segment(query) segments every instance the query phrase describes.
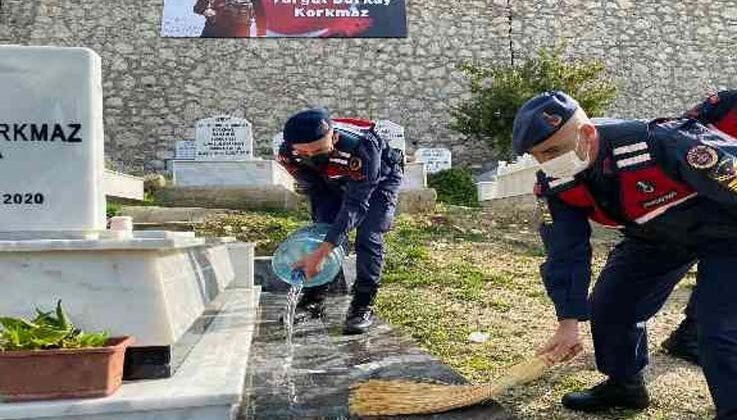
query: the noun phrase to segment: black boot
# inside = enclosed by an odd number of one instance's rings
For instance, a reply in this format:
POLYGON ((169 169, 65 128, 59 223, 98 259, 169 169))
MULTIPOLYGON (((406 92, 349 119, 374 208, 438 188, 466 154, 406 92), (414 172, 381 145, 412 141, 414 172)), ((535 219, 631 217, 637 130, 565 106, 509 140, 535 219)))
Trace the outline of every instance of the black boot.
POLYGON ((696 365, 700 365, 699 352, 697 333, 697 327, 695 321, 687 317, 682 322, 661 345, 665 352, 674 357, 687 361, 696 365))
MULTIPOLYGON (((327 287, 317 286, 319 287, 309 288, 305 289, 296 307, 295 311, 294 324, 302 323, 311 319, 320 319, 325 317, 325 303, 327 287)), ((284 321, 284 315, 282 315, 279 320, 283 325, 284 321)))
POLYGON ((605 411, 612 408, 620 408, 640 410, 647 408, 650 402, 648 393, 641 375, 639 375, 628 381, 616 381, 612 379, 608 379, 593 387, 587 390, 569 393, 563 396, 562 403, 565 407, 574 410, 591 412, 600 411, 605 411))
POLYGON ((349 335, 366 333, 374 323, 374 317, 372 304, 377 291, 371 291, 369 292, 354 292, 354 296, 347 314, 344 329, 344 334, 349 335))

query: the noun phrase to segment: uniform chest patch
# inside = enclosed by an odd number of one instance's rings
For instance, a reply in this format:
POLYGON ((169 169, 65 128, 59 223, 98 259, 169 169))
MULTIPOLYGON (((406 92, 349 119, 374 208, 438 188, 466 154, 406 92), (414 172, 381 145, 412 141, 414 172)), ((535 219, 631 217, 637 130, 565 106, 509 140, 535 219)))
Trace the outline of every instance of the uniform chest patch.
POLYGON ((704 145, 698 145, 693 147, 687 152, 686 159, 687 162, 692 168, 700 170, 706 170, 714 168, 719 161, 719 156, 717 152, 714 148, 704 145))
POLYGON ((354 156, 344 152, 340 152, 337 154, 341 157, 331 157, 329 163, 325 169, 324 174, 331 179, 339 179, 344 177, 348 177, 356 181, 360 181, 364 178, 362 170, 363 166, 363 163, 360 157, 354 156))
POLYGON ((653 182, 648 180, 641 180, 636 183, 636 185, 638 189, 641 193, 648 194, 655 192, 655 186, 653 182))
POLYGON ((358 157, 354 156, 349 159, 348 163, 349 169, 353 172, 357 172, 361 170, 363 165, 362 160, 358 157))

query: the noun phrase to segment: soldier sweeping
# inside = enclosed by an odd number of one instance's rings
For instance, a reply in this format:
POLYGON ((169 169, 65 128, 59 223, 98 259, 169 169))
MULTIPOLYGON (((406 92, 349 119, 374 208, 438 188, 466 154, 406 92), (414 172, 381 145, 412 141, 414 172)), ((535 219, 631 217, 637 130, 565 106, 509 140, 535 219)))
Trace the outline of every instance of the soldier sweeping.
POLYGON ((699 262, 695 310, 699 333, 699 356, 720 420, 737 418, 737 294, 737 171, 737 149, 733 139, 709 129, 694 119, 592 122, 574 99, 562 92, 547 92, 528 101, 519 111, 514 124, 513 144, 516 154, 531 153, 541 165, 536 191, 547 213, 540 230, 548 255, 541 271, 549 296, 553 300, 559 321, 558 330, 539 352, 562 357, 581 351, 578 322, 590 320, 598 369, 609 378, 590 389, 566 394, 562 403, 570 409, 594 411, 617 407, 643 409, 650 403, 642 372, 649 362, 645 324, 662 306, 672 290, 695 262, 699 262), (588 289, 591 273, 590 219, 600 224, 621 229, 625 237, 612 251, 589 300, 588 289))

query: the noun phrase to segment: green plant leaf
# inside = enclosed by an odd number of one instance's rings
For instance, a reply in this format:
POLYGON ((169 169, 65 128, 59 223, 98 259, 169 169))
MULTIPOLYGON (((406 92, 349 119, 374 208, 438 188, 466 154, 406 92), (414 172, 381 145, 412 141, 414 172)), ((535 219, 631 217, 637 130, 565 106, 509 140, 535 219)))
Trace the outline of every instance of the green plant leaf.
POLYGON ((69 330, 71 329, 71 325, 62 307, 61 303, 61 299, 59 299, 57 303, 56 312, 57 318, 59 323, 59 327, 65 330, 69 330))
POLYGON ((603 63, 594 59, 584 58, 570 59, 565 56, 565 45, 550 50, 541 49, 536 56, 521 63, 509 64, 469 62, 458 65, 459 69, 467 75, 471 96, 469 100, 451 108, 452 121, 449 127, 473 140, 485 142, 489 148, 493 159, 508 159, 512 157, 511 140, 514 119, 517 111, 525 102, 535 95, 548 90, 562 90, 575 97, 590 117, 602 116, 617 96, 617 87, 603 63))
POLYGON ((101 332, 97 333, 90 333, 82 334, 76 338, 77 343, 80 348, 94 347, 101 347, 106 345, 109 339, 109 334, 105 332, 101 332))
POLYGON ((30 329, 37 328, 37 325, 33 323, 26 320, 20 318, 0 317, 0 324, 6 329, 30 329))
POLYGON ((473 207, 478 206, 477 189, 472 174, 468 169, 462 168, 452 168, 428 175, 428 186, 435 189, 438 195, 438 201, 443 203, 473 207))
POLYGON ((55 311, 44 312, 36 307, 36 317, 33 322, 18 318, 0 317, 0 351, 34 350, 62 348, 97 347, 104 346, 108 339, 108 334, 104 332, 96 333, 85 333, 75 327, 70 321, 63 308, 60 300, 58 300, 55 311))
POLYGON ((41 309, 36 308, 37 317, 33 321, 34 324, 41 325, 46 325, 55 324, 55 320, 52 314, 53 311, 49 311, 45 312, 40 310, 41 309))

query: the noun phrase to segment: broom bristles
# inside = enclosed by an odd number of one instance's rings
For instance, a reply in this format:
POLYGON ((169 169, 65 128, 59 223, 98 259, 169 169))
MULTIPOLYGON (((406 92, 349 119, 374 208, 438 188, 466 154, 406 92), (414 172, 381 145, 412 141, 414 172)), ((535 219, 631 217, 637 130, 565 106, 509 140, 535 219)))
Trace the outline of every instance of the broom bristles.
POLYGON ((536 357, 512 367, 506 375, 493 383, 478 385, 445 385, 399 380, 370 380, 354 387, 351 394, 350 408, 352 413, 363 416, 439 413, 488 401, 511 387, 534 380, 542 376, 551 365, 548 361, 540 357, 536 357))

